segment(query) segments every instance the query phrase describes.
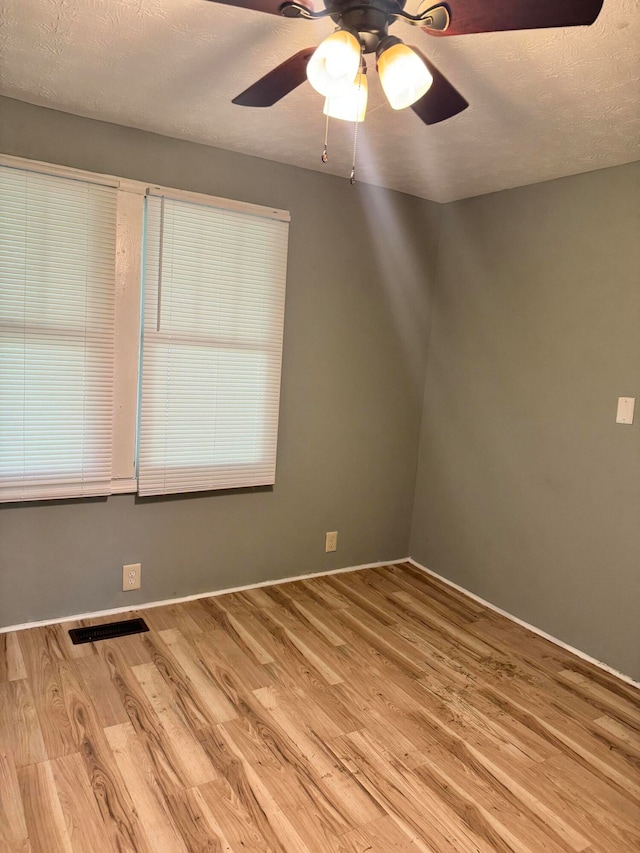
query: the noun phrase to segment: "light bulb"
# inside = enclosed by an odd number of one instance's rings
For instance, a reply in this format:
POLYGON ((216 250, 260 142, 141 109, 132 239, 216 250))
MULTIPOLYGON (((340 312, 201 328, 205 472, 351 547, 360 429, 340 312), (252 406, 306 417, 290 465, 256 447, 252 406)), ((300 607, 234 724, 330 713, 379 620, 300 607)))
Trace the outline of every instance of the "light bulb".
POLYGON ((334 97, 341 94, 352 84, 359 70, 361 58, 361 50, 359 41, 349 30, 337 30, 324 40, 316 50, 307 65, 307 77, 314 89, 326 97, 334 97))
POLYGON ((397 110, 405 108, 419 100, 428 90, 433 82, 433 77, 420 57, 409 47, 401 43, 395 43, 381 52, 377 61, 377 65, 382 87, 392 108, 397 110))
POLYGON ((360 122, 364 121, 366 110, 368 94, 367 76, 362 72, 357 75, 355 80, 342 95, 326 98, 323 110, 324 114, 337 119, 353 122, 360 122))

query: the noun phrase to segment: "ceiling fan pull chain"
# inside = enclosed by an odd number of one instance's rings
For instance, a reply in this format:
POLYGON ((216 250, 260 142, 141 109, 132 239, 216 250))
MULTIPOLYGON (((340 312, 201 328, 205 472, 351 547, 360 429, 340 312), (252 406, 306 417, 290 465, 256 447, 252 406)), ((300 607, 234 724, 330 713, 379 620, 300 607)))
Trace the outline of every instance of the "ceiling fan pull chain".
POLYGON ((328 140, 329 118, 329 114, 326 117, 325 129, 324 144, 323 152, 321 158, 324 165, 328 162, 328 155, 327 151, 328 147, 328 140))
POLYGON ((351 185, 354 185, 356 181, 355 176, 356 152, 357 144, 358 124, 355 122, 354 137, 353 155, 352 166, 349 181, 351 185))
MULTIPOLYGON (((352 167, 349 180, 350 184, 354 185, 356 181, 355 176, 356 152, 357 150, 358 124, 357 119, 354 123, 354 137, 353 150, 352 167)), ((360 90, 360 83, 359 88, 360 90)))

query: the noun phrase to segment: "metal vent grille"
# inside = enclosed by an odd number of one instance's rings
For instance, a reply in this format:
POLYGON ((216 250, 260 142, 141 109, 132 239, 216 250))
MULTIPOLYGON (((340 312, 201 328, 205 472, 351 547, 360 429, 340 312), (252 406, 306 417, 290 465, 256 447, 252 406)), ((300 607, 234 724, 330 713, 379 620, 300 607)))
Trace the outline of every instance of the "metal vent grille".
POLYGON ((148 627, 142 618, 134 618, 136 619, 127 620, 88 627, 69 629, 69 636, 74 644, 79 644, 114 638, 149 631, 148 627))

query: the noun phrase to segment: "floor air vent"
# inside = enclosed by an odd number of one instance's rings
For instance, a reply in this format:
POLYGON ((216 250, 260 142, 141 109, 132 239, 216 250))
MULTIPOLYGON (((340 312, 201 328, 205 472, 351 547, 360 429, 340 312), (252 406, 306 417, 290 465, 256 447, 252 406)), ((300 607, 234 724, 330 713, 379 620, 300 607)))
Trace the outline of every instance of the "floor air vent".
POLYGON ((136 618, 134 619, 97 625, 96 626, 70 629, 69 634, 73 644, 80 644, 130 635, 149 631, 148 627, 142 618, 136 618))

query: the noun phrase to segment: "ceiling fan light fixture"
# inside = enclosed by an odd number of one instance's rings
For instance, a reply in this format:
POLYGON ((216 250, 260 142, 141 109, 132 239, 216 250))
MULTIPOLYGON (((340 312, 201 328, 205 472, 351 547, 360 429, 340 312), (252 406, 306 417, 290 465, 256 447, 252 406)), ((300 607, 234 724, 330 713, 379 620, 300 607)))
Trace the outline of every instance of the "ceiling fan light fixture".
POLYGON ((347 90, 353 83, 359 71, 361 59, 361 48, 359 40, 349 29, 338 29, 321 42, 308 63, 306 71, 308 80, 314 89, 327 98, 337 97, 347 90))
POLYGON ((394 37, 388 37, 380 42, 377 58, 377 66, 383 90, 392 108, 398 110, 408 107, 424 96, 434 81, 428 68, 417 53, 398 39, 394 37))
POLYGON ((329 117, 352 122, 362 122, 365 118, 368 96, 368 84, 365 71, 361 71, 343 94, 326 98, 323 113, 329 117))

